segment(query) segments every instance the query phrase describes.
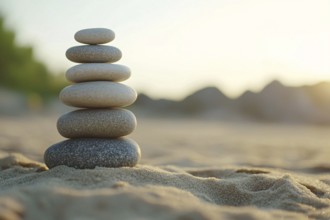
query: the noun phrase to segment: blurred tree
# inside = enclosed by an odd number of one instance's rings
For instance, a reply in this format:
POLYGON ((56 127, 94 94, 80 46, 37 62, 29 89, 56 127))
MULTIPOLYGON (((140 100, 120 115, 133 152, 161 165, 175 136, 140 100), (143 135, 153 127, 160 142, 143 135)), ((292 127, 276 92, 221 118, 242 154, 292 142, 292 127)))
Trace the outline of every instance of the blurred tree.
POLYGON ((51 97, 58 94, 59 90, 67 84, 62 74, 56 76, 48 71, 45 65, 35 59, 33 55, 33 49, 30 47, 24 47, 16 45, 15 40, 15 34, 11 31, 7 30, 4 25, 4 19, 0 15, 0 86, 26 93, 27 95, 36 94, 40 96, 42 100, 46 100, 51 97))

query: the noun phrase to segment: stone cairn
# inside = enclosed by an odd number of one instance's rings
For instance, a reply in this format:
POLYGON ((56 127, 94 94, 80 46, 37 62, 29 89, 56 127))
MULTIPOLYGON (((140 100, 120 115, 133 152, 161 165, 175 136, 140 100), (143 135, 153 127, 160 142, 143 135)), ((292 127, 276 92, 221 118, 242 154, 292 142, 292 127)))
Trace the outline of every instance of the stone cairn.
POLYGON ((77 32, 74 37, 76 41, 86 45, 77 46, 69 48, 66 52, 66 57, 71 61, 82 64, 74 66, 67 70, 66 74, 66 78, 74 84, 63 89, 60 94, 60 99, 65 105, 81 108, 63 115, 57 120, 57 128, 59 133, 64 137, 68 139, 50 146, 46 151, 44 155, 44 159, 47 166, 51 168, 61 165, 82 169, 91 169, 97 166, 102 167, 132 167, 136 165, 140 158, 140 149, 137 143, 128 138, 124 137, 134 131, 136 124, 136 119, 133 113, 120 107, 131 105, 137 98, 136 91, 125 85, 117 82, 123 81, 129 78, 131 73, 128 67, 121 65, 112 63, 121 59, 122 53, 118 48, 101 44, 110 43, 115 37, 114 32, 108 29, 102 28, 93 28, 91 29, 84 29, 77 32))

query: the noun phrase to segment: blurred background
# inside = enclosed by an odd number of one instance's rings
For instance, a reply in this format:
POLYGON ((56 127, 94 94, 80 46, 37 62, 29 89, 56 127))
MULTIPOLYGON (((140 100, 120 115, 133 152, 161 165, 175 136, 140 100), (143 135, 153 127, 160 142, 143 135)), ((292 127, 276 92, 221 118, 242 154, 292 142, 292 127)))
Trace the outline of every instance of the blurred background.
POLYGON ((329 123, 330 73, 330 3, 326 0, 311 1, 297 0, 282 1, 274 0, 263 1, 259 0, 240 1, 236 0, 206 1, 195 0, 167 1, 156 2, 151 0, 107 1, 90 2, 90 1, 69 2, 62 0, 56 1, 2 0, 0 4, 1 61, 0 90, 1 113, 14 114, 38 110, 63 110, 57 101, 57 94, 67 83, 63 74, 69 67, 75 65, 65 58, 65 51, 70 47, 79 44, 73 40, 74 33, 82 28, 97 27, 105 27, 113 29, 118 37, 111 44, 123 50, 123 58, 119 63, 129 66, 132 70, 132 77, 126 83, 136 89, 141 94, 135 106, 141 114, 145 112, 149 115, 179 116, 233 119, 240 117, 258 120, 329 123))
MULTIPOLYGON (((216 127, 234 123, 240 126, 247 123, 267 125, 282 124, 293 126, 293 130, 309 126, 323 126, 325 130, 330 123, 330 2, 326 0, 311 1, 307 0, 182 0, 178 1, 128 0, 123 1, 105 0, 94 1, 36 0, 0 0, 0 143, 4 151, 22 151, 22 145, 28 146, 29 155, 40 160, 40 150, 61 139, 56 130, 56 120, 61 114, 71 110, 58 101, 58 92, 68 84, 64 76, 67 69, 75 64, 66 59, 65 52, 68 48, 79 44, 73 38, 74 33, 81 29, 93 27, 105 27, 115 31, 116 39, 110 44, 119 48, 123 53, 123 57, 118 63, 131 67, 132 77, 124 83, 136 89, 139 93, 138 101, 131 107, 140 122, 136 137, 145 147, 153 145, 156 139, 145 139, 145 134, 151 135, 155 130, 150 128, 164 126, 168 130, 179 118, 185 132, 181 141, 179 136, 173 137, 173 144, 185 145, 182 141, 189 140, 190 128, 200 135, 202 129, 208 127, 213 129, 213 139, 221 133, 225 134, 223 127, 216 127), (213 124, 194 124, 194 120, 213 124)), ((280 127, 282 137, 289 131, 280 127)), ((304 131, 295 133, 296 137, 305 135, 304 131)), ((321 134, 314 130, 308 133, 321 134)), ((320 142, 325 139, 315 136, 320 142)), ((149 151, 154 157, 158 153, 149 151)), ((265 131, 263 126, 258 132, 265 131)), ((162 130, 158 134, 166 135, 162 130)), ((307 142, 302 140, 302 145, 307 142)))

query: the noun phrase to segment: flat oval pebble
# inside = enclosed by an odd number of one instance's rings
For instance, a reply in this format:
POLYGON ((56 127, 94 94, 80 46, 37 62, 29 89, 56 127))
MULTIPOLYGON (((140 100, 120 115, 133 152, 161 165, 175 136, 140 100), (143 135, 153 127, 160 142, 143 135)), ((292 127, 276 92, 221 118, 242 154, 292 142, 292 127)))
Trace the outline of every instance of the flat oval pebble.
POLYGON ((96 81, 92 82, 86 82, 80 83, 65 87, 60 93, 59 97, 62 102, 67 105, 75 107, 86 108, 99 108, 118 107, 122 107, 130 105, 136 100, 137 94, 135 90, 123 84, 114 82, 106 81, 96 81))
POLYGON ((123 136, 127 135, 131 133, 135 130, 136 126, 136 119, 134 114, 128 110, 122 109, 84 109, 70 112, 61 116, 57 122, 57 129, 61 135, 67 138, 81 138, 85 137, 96 138, 114 138, 123 136))
POLYGON ((66 57, 71 61, 79 63, 110 63, 115 62, 121 59, 122 55, 121 51, 118 48, 110 46, 100 45, 85 45, 83 46, 77 46, 69 48, 66 52, 66 57))
POLYGON ((101 81, 106 80, 117 82, 123 81, 129 78, 131 74, 131 72, 129 68, 123 65, 106 63, 87 63, 85 64, 80 64, 72 67, 68 69, 66 73, 66 77, 69 81, 74 82, 97 81, 101 81))
POLYGON ((91 28, 87 29, 84 29, 77 32, 76 33, 74 36, 75 40, 78 42, 85 44, 104 44, 110 42, 115 39, 115 34, 112 30, 104 28, 91 28))
POLYGON ((47 149, 44 155, 44 160, 46 165, 51 168, 61 165, 64 165, 80 169, 92 169, 96 167, 132 167, 137 164, 141 156, 140 148, 136 142, 128 138, 109 139, 93 138, 83 138, 81 139, 69 139, 55 144, 47 149))

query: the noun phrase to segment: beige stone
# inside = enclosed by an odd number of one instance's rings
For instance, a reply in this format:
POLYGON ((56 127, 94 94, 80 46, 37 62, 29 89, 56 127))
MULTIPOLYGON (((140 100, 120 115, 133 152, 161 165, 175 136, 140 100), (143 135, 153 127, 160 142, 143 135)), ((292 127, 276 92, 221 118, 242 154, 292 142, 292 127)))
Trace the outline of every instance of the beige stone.
POLYGON ((130 105, 136 100, 137 94, 135 90, 123 84, 114 82, 106 81, 96 81, 92 82, 86 82, 80 83, 65 87, 60 93, 59 97, 62 102, 67 105, 75 107, 86 108, 99 108, 118 107, 122 107, 130 105))
POLYGON ((100 45, 85 45, 83 46, 77 46, 69 48, 66 52, 66 57, 71 61, 79 63, 110 63, 115 62, 121 59, 122 55, 121 51, 118 48, 110 46, 100 45))
POLYGON ((77 32, 76 33, 74 36, 75 40, 78 42, 85 44, 104 44, 110 42, 115 39, 115 34, 112 30, 104 28, 91 28, 87 29, 84 29, 77 32))
POLYGON ((63 115, 58 119, 57 123, 57 127, 58 131, 63 137, 70 138, 115 138, 127 135, 131 133, 135 130, 136 126, 136 119, 134 114, 128 110, 117 108, 119 109, 85 109, 73 111, 63 115))
POLYGON ((74 82, 97 81, 101 81, 106 80, 117 82, 123 81, 129 78, 131 74, 130 69, 127 67, 123 65, 106 63, 87 63, 85 64, 81 64, 74 66, 67 70, 66 75, 66 77, 69 81, 74 82))

